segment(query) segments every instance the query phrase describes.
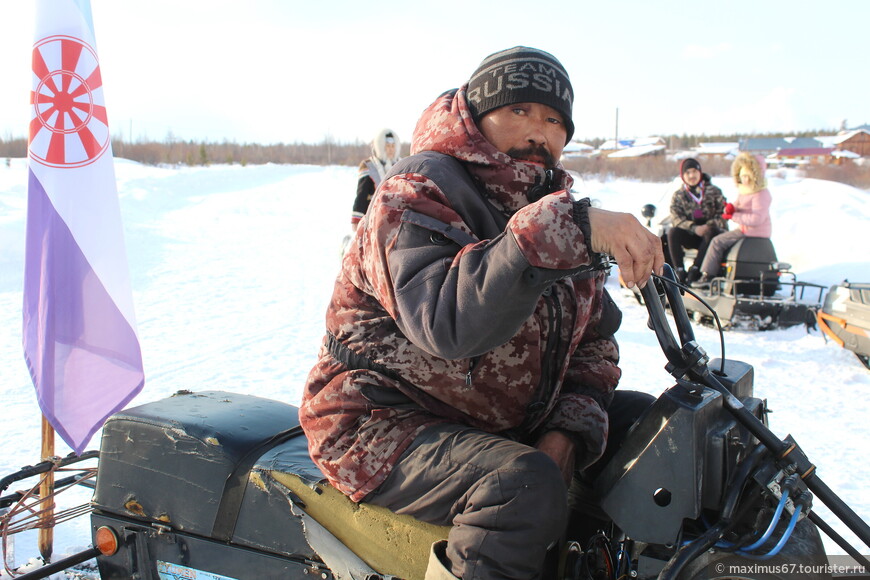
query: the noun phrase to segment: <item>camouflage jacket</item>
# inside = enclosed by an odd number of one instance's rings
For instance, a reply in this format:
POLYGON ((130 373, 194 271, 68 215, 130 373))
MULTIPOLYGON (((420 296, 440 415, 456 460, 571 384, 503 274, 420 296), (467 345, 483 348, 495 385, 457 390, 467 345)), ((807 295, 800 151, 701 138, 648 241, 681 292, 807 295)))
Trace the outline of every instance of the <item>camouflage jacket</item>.
POLYGON ((685 184, 673 194, 670 210, 673 227, 677 227, 694 233, 697 226, 707 223, 715 225, 719 230, 724 231, 729 230, 722 216, 725 205, 725 199, 720 189, 711 183, 710 176, 704 172, 700 184, 692 190, 696 197, 700 194, 700 185, 704 185, 703 197, 699 204, 686 190, 685 184), (703 218, 694 218, 694 211, 699 208, 703 211, 703 218))
POLYGON ((531 443, 546 430, 559 429, 574 437, 586 465, 600 457, 607 439, 607 408, 619 378, 618 350, 613 336, 621 316, 603 288, 606 275, 600 272, 577 273, 592 260, 581 229, 573 219, 578 205, 567 192, 571 178, 558 167, 554 174, 561 189, 530 204, 525 193, 546 175, 541 165, 514 160, 491 146, 477 129, 467 109, 463 89, 443 94, 420 118, 412 145, 412 157, 400 162, 380 186, 345 255, 326 317, 327 337, 306 383, 299 418, 308 438, 311 457, 334 486, 357 502, 378 487, 415 436, 429 425, 450 421, 531 443), (449 193, 437 184, 448 184, 449 193))

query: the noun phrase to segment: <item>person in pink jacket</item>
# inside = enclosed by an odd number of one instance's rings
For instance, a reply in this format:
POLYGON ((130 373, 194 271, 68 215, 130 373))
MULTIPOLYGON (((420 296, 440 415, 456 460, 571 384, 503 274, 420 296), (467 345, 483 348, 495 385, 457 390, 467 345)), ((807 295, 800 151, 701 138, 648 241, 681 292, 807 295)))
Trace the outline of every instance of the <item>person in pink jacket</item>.
POLYGON ((723 218, 732 221, 740 227, 718 235, 712 239, 701 267, 702 276, 697 282, 692 284, 693 287, 706 287, 714 277, 718 275, 722 260, 728 250, 743 237, 770 238, 772 230, 770 213, 771 195, 767 188, 765 175, 766 163, 762 157, 743 152, 739 154, 732 164, 731 173, 737 187, 739 195, 735 202, 726 204, 723 218))

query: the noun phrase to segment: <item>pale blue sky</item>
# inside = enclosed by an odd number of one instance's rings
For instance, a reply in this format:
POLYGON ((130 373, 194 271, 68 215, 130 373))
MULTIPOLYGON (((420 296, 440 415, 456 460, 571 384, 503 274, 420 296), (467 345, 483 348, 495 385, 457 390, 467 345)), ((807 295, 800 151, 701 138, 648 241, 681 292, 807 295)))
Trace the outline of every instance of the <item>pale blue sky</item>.
MULTIPOLYGON (((866 23, 870 21, 870 1, 852 0, 772 2, 745 0, 693 1, 613 0, 501 1, 453 0, 397 2, 246 0, 91 0, 110 123, 115 136, 163 140, 169 133, 180 139, 249 142, 320 142, 327 134, 340 141, 367 141, 383 126, 391 127, 407 140, 421 111, 442 91, 463 84, 486 54, 520 44, 546 49, 562 61, 571 76, 576 95, 574 117, 577 138, 613 137, 618 106, 620 137, 664 134, 810 130, 839 127, 844 118, 850 126, 870 122, 870 77, 866 73, 866 23)), ((4 0, 0 22, 0 137, 25 136, 29 119, 30 62, 35 16, 32 2, 4 0)))

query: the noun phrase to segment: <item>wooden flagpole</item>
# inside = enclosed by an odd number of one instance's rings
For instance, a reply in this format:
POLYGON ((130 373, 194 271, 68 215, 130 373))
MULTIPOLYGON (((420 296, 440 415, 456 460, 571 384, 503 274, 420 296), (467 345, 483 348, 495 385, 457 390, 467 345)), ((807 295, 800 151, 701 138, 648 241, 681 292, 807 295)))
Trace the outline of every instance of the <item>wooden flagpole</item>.
MULTIPOLYGON (((40 518, 42 525, 38 531, 38 549, 45 562, 50 562, 53 549, 53 526, 52 522, 54 514, 54 470, 49 470, 40 485, 40 506, 42 514, 40 518)), ((51 460, 55 455, 55 431, 45 416, 42 414, 41 443, 41 453, 42 461, 51 460)))

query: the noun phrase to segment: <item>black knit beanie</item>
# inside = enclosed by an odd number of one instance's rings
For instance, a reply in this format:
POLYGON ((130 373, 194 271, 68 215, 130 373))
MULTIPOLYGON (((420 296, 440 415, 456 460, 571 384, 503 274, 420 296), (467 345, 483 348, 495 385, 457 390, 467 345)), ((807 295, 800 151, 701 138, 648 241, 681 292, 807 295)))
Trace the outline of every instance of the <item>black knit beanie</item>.
POLYGON ((700 163, 696 159, 692 158, 686 158, 681 162, 680 171, 680 175, 684 174, 688 169, 696 169, 700 172, 703 172, 700 163))
POLYGON ((534 102, 550 106, 561 114, 567 131, 566 144, 575 132, 572 118, 573 90, 567 73, 559 61, 549 53, 533 48, 519 46, 495 53, 485 58, 468 82, 467 101, 476 124, 487 113, 502 106, 524 102, 534 102))

